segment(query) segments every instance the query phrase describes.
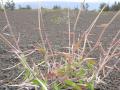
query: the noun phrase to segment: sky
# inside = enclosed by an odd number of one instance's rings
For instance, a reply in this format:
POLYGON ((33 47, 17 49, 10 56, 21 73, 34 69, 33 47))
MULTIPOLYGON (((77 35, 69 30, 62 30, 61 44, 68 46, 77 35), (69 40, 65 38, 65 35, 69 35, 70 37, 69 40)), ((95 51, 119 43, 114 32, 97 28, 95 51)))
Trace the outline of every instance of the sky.
MULTIPOLYGON (((60 1, 73 2, 83 2, 83 0, 14 0, 14 2, 31 2, 44 1, 60 1)), ((120 0, 86 0, 84 1, 89 2, 92 3, 90 2, 94 3, 105 2, 111 1, 109 2, 112 3, 116 1, 120 1, 120 0)), ((4 2, 8 0, 3 0, 4 2)))
MULTIPOLYGON (((34 9, 38 8, 38 2, 43 2, 42 5, 42 7, 49 8, 51 8, 55 5, 62 6, 64 8, 70 7, 71 8, 76 8, 77 6, 77 8, 81 5, 79 4, 85 0, 12 0, 16 3, 16 8, 19 8, 19 4, 20 5, 24 7, 27 5, 29 5, 34 9)), ((120 0, 86 0, 84 1, 89 4, 89 10, 97 9, 95 10, 99 9, 99 7, 100 3, 104 2, 110 5, 112 5, 115 1, 119 2, 118 1, 120 2, 120 0)), ((8 0, 3 0, 5 2, 8 0)))

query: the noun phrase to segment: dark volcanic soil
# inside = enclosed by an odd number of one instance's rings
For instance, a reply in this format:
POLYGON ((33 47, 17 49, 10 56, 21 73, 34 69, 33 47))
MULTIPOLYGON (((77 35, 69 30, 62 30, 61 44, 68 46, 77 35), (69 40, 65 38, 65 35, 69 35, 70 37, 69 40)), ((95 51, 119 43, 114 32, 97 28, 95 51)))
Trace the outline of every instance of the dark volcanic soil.
MULTIPOLYGON (((18 37, 20 34, 20 40, 19 44, 20 48, 24 49, 28 48, 32 48, 33 45, 37 43, 35 42, 40 42, 40 40, 38 28, 38 21, 37 10, 23 10, 19 11, 15 10, 17 11, 7 11, 8 17, 9 20, 16 37, 18 37)), ((43 15, 43 20, 41 20, 44 24, 45 25, 41 24, 42 31, 44 39, 44 41, 46 37, 45 37, 44 33, 46 33, 47 37, 49 40, 52 47, 57 48, 65 46, 68 46, 68 34, 65 33, 68 32, 67 17, 67 12, 65 11, 43 11, 42 17, 43 15)), ((18 61, 18 60, 14 58, 14 56, 8 53, 5 47, 7 46, 1 41, 0 42, 0 86, 12 80, 19 75, 19 73, 18 69, 4 70, 6 71, 2 70, 2 69, 13 66, 14 65, 19 62, 18 61)), ((78 21, 77 27, 75 32, 76 36, 77 37, 83 33, 90 25, 97 15, 99 13, 93 12, 82 12, 82 13, 79 20, 78 21)), ((116 12, 104 12, 100 17, 96 24, 91 33, 90 40, 92 40, 94 42, 96 41, 102 30, 104 25, 108 23, 113 16, 114 16, 116 12)), ((104 34, 101 41, 103 42, 105 48, 107 47, 112 40, 112 39, 117 33, 120 29, 120 14, 112 23, 107 29, 104 34)), ((112 72, 106 81, 108 82, 108 85, 100 85, 101 90, 120 90, 120 72, 118 71, 112 72)), ((3 33, 9 38, 10 37, 5 34, 10 34, 9 29, 4 27, 8 24, 7 23, 3 12, 0 12, 0 32, 3 33), (4 30, 2 29, 5 28, 4 30)), ((78 11, 70 11, 71 27, 71 33, 73 30, 73 25, 77 16, 78 11)), ((4 89, 0 88, 0 90, 6 90, 8 89, 4 89)), ((118 38, 119 40, 120 38, 120 34, 118 38)))
MULTIPOLYGON (((12 27, 13 30, 17 37, 18 36, 20 32, 21 35, 20 40, 20 44, 21 46, 31 44, 35 42, 39 41, 38 24, 38 19, 37 12, 36 10, 32 11, 28 11, 24 10, 25 11, 14 11, 8 12, 8 18, 12 27)), ((44 28, 42 23, 41 27, 42 29, 42 30, 46 32, 48 37, 51 42, 52 43, 58 45, 56 44, 63 46, 68 46, 68 42, 65 41, 68 41, 68 35, 65 33, 68 32, 67 17, 67 12, 65 11, 49 11, 47 12, 43 12, 43 16, 44 28)), ((90 25, 93 20, 94 20, 98 13, 94 12, 83 12, 81 15, 77 25, 76 34, 77 37, 81 32, 81 35, 90 25)), ((108 13, 103 13, 100 18, 97 22, 96 26, 94 27, 92 32, 91 33, 94 40, 95 38, 95 41, 103 28, 101 26, 104 24, 108 23, 108 22, 113 16, 117 12, 106 12, 108 13)), ((104 34, 104 36, 102 40, 103 41, 107 44, 107 43, 111 41, 111 38, 113 38, 120 28, 119 21, 120 23, 120 14, 115 20, 109 27, 104 34)), ((0 30, 1 32, 3 28, 6 24, 6 22, 4 14, 1 11, 0 13, 0 30)), ((70 12, 71 20, 71 33, 73 30, 73 25, 75 22, 76 17, 78 12, 72 11, 70 12)), ((7 30, 3 31, 9 33, 9 31, 7 30)))

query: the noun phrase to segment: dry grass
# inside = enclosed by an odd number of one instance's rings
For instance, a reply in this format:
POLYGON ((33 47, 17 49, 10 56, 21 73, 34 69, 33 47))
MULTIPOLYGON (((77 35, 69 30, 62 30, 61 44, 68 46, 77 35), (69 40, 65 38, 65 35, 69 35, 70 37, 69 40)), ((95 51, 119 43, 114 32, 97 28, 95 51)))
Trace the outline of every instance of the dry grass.
MULTIPOLYGON (((70 80, 74 82, 67 81, 66 83, 69 84, 71 83, 74 84, 80 80, 84 81, 84 83, 79 83, 78 88, 76 84, 75 87, 71 85, 72 87, 76 88, 75 90, 81 89, 82 90, 80 87, 85 87, 90 82, 95 82, 92 84, 104 83, 106 83, 102 80, 109 75, 109 74, 113 69, 115 67, 117 68, 116 64, 117 65, 119 61, 119 58, 118 59, 115 64, 111 65, 113 66, 108 66, 107 63, 111 61, 114 57, 119 57, 120 55, 120 53, 118 49, 120 45, 120 40, 116 38, 118 37, 120 33, 120 29, 119 31, 113 39, 107 50, 108 51, 104 50, 101 40, 101 38, 106 30, 113 21, 119 15, 120 11, 117 12, 113 17, 104 27, 101 34, 99 36, 96 43, 92 48, 92 46, 89 42, 89 37, 88 37, 103 11, 106 6, 104 6, 97 16, 86 31, 85 31, 81 37, 78 37, 78 41, 75 41, 75 34, 73 36, 73 43, 71 39, 71 34, 70 19, 70 11, 68 8, 68 41, 69 39, 68 47, 68 52, 53 51, 46 34, 45 32, 46 38, 43 38, 43 32, 42 34, 41 24, 43 20, 41 7, 38 11, 38 19, 39 27, 38 25, 40 38, 42 43, 38 43, 38 46, 33 50, 26 51, 22 51, 19 46, 20 35, 16 38, 12 30, 6 10, 4 7, 4 12, 6 19, 7 23, 6 27, 8 27, 10 31, 10 36, 11 36, 9 41, 2 33, 0 33, 0 37, 2 41, 6 43, 13 51, 14 54, 19 58, 20 62, 20 63, 12 67, 10 67, 3 70, 5 70, 17 67, 21 64, 24 68, 24 70, 15 80, 22 76, 23 75, 25 75, 25 79, 23 83, 17 86, 22 86, 26 85, 29 86, 33 86, 32 83, 36 84, 36 85, 40 84, 44 89, 45 90, 49 90, 51 87, 55 82, 60 84, 64 86, 66 80, 70 80), (32 67, 28 64, 27 59, 30 55, 35 52, 38 52, 43 55, 43 60, 41 60, 41 62, 36 64, 34 61, 32 67), (88 56, 98 48, 100 49, 99 51, 103 53, 101 54, 100 55, 99 60, 95 60, 97 59, 88 56), (41 71, 40 67, 45 67, 45 71, 41 71), (49 47, 46 47, 46 43, 47 45, 49 47), (52 82, 53 83, 49 83, 47 82, 52 82), (89 45, 89 47, 86 46, 89 45), (88 50, 90 51, 85 51, 88 50)), ((77 26, 77 24, 78 20, 80 16, 82 10, 80 9, 77 16, 73 29, 74 30, 74 34, 77 26)))

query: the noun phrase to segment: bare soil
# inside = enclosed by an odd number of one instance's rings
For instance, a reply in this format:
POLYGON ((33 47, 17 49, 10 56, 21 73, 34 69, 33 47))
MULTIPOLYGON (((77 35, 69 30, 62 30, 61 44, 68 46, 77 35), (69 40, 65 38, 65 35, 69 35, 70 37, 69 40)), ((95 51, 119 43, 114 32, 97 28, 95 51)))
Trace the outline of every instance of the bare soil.
MULTIPOLYGON (((12 27, 14 33, 16 37, 18 37, 20 33, 20 40, 19 45, 22 50, 32 49, 34 45, 38 42, 40 42, 40 40, 38 28, 38 21, 37 10, 18 10, 14 11, 7 11, 8 18, 12 27)), ((46 33, 52 47, 56 49, 57 48, 68 46, 68 34, 65 32, 68 32, 67 17, 67 12, 65 11, 43 11, 42 17, 43 15, 43 20, 40 20, 45 24, 41 24, 42 31, 44 39, 45 41, 45 33, 46 33)), ((7 51, 10 50, 5 44, 4 42, 0 41, 0 90, 17 90, 17 88, 13 89, 8 88, 4 88, 4 85, 12 82, 12 80, 18 76, 21 70, 20 68, 16 68, 9 70, 2 70, 4 69, 12 66, 20 62, 19 61, 19 60, 12 55, 12 54, 7 51)), ((115 14, 117 12, 103 12, 103 13, 100 17, 100 18, 97 22, 91 33, 91 36, 89 36, 90 40, 94 42, 92 43, 95 43, 102 30, 104 25, 106 25, 115 14)), ((77 27, 75 32, 76 36, 77 37, 83 33, 90 25, 97 15, 99 13, 95 12, 91 12, 93 11, 89 12, 83 12, 81 15, 79 20, 78 21, 77 27)), ((107 29, 104 34, 101 40, 101 42, 103 42, 104 48, 108 49, 107 48, 112 40, 112 39, 117 33, 120 29, 120 14, 112 23, 107 29)), ((111 72, 109 76, 105 80, 107 83, 107 85, 99 85, 97 86, 101 89, 99 90, 120 90, 120 71, 114 70, 114 72, 111 72)), ((3 12, 0 12, 0 32, 3 33, 8 34, 10 33, 8 28, 6 28, 3 32, 3 29, 7 23, 3 12)), ((77 16, 78 11, 70 11, 71 25, 71 33, 73 30, 73 26, 75 22, 75 20, 77 16)), ((21 79, 19 79, 16 83, 22 82, 21 81, 21 79)), ((6 36, 9 40, 9 38, 6 34, 6 36)), ((119 40, 120 38, 120 34, 118 38, 119 40)), ((97 58, 97 54, 95 54, 96 56, 97 58)), ((40 57, 36 58, 37 59, 40 57)))

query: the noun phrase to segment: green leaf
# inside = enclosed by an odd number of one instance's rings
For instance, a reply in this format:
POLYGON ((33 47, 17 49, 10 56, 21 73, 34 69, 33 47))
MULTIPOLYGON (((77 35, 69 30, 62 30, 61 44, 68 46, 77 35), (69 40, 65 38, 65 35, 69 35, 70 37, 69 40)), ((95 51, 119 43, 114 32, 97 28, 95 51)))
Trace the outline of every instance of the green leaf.
POLYGON ((86 71, 82 68, 81 68, 77 74, 77 75, 82 76, 84 76, 86 71))
POLYGON ((72 81, 70 80, 65 80, 65 83, 70 86, 77 90, 82 90, 82 88, 72 81))
POLYGON ((54 83, 53 85, 53 89, 56 90, 60 90, 59 85, 60 84, 54 83))
POLYGON ((65 82, 67 85, 75 87, 76 85, 73 81, 69 80, 65 80, 65 82))
POLYGON ((93 65, 89 63, 87 63, 88 70, 89 69, 93 69, 93 65))
POLYGON ((94 90, 94 84, 95 83, 91 82, 87 84, 87 88, 91 90, 94 90))
POLYGON ((42 90, 48 90, 47 87, 47 85, 41 80, 37 78, 33 80, 32 79, 32 83, 35 85, 40 86, 41 85, 42 86, 42 90))
POLYGON ((32 84, 39 86, 40 84, 38 80, 34 79, 33 81, 32 79, 32 84))
POLYGON ((27 68, 25 71, 25 74, 23 78, 25 79, 23 80, 29 79, 31 73, 30 72, 27 68))
POLYGON ((83 80, 79 80, 79 83, 82 84, 83 84, 83 80))

